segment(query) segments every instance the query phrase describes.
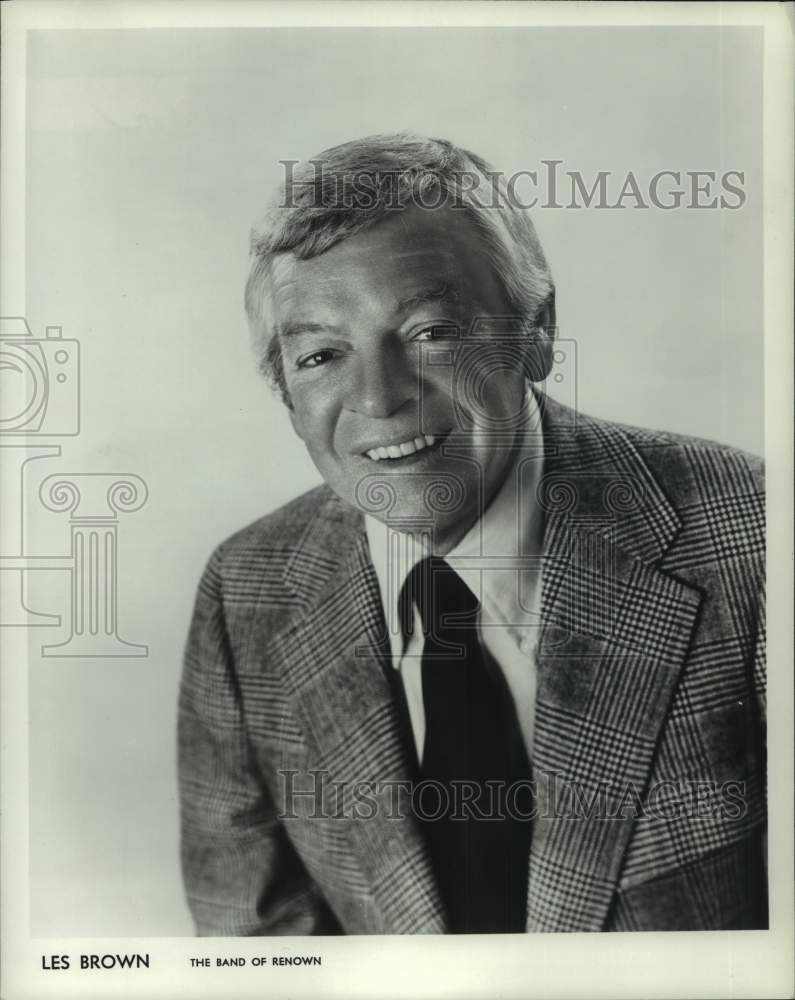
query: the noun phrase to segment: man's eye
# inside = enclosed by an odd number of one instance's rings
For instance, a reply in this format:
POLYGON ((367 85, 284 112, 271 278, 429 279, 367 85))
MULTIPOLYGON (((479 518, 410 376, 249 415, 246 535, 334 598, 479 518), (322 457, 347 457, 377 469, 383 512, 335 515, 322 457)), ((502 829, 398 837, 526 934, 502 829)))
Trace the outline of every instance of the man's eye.
POLYGON ((326 363, 333 358, 333 352, 330 350, 320 350, 298 359, 295 366, 300 369, 306 368, 317 367, 326 363))
POLYGON ((433 341, 454 339, 458 339, 460 334, 459 328, 455 324, 449 323, 439 323, 425 327, 417 332, 412 338, 412 341, 433 341))

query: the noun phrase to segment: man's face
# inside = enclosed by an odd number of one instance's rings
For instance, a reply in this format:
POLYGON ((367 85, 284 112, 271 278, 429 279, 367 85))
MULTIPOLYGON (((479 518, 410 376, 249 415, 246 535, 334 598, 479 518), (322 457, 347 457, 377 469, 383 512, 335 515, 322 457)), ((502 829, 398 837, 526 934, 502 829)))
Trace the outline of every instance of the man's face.
POLYGON ((505 298, 470 222, 454 209, 424 211, 416 207, 396 214, 307 261, 285 254, 275 258, 273 270, 274 309, 293 424, 325 481, 344 501, 406 530, 406 519, 433 517, 437 552, 445 552, 460 539, 501 485, 512 457, 512 444, 525 407, 525 380, 518 343, 514 340, 515 366, 495 334, 470 337, 473 319, 509 314, 505 298), (449 486, 459 496, 438 510, 432 499, 434 482, 441 485, 441 497, 449 486), (374 511, 375 482, 383 483, 394 501, 374 511), (495 445, 495 426, 504 431, 495 445), (475 386, 476 406, 468 397, 475 386), (463 380, 461 364, 470 366, 463 380))

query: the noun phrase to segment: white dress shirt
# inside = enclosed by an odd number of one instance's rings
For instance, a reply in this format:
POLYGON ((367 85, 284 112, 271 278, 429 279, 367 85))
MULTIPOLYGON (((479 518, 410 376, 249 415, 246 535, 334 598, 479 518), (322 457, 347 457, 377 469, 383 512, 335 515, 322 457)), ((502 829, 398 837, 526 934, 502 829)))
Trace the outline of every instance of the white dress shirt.
MULTIPOLYGON (((536 487, 542 474, 543 454, 541 424, 535 397, 528 392, 528 419, 522 440, 502 486, 479 520, 444 558, 459 575, 479 601, 478 637, 485 654, 501 670, 512 698, 529 759, 532 755, 536 681, 535 652, 538 638, 541 583, 540 549, 543 524, 536 500, 536 487)), ((399 531, 370 516, 366 516, 366 529, 372 559, 379 583, 390 642, 392 662, 403 683, 418 759, 422 762, 426 726, 422 687, 423 630, 416 607, 413 635, 405 638, 400 628, 398 601, 403 582, 416 564, 430 552, 422 536, 399 531)))

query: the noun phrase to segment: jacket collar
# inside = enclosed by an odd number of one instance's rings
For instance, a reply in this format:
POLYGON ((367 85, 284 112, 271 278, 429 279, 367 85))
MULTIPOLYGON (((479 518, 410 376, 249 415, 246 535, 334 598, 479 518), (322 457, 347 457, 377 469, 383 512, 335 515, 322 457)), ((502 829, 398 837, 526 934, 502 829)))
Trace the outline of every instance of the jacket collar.
MULTIPOLYGON (((624 429, 588 418, 547 399, 542 402, 546 469, 536 492, 544 512, 543 576, 533 768, 538 787, 538 811, 532 838, 528 899, 528 930, 597 930, 604 924, 634 823, 633 810, 620 808, 627 795, 642 793, 650 771, 653 753, 699 609, 699 595, 655 567, 679 530, 679 518, 624 429), (578 807, 597 801, 591 815, 578 815, 578 807)), ((413 760, 409 738, 397 706, 378 582, 370 559, 362 516, 328 493, 286 568, 286 581, 306 610, 292 627, 279 662, 315 766, 329 771, 329 781, 378 783, 375 817, 343 820, 382 917, 384 933, 443 932, 444 913, 420 831, 410 819, 395 821, 395 783, 412 780, 413 760)))

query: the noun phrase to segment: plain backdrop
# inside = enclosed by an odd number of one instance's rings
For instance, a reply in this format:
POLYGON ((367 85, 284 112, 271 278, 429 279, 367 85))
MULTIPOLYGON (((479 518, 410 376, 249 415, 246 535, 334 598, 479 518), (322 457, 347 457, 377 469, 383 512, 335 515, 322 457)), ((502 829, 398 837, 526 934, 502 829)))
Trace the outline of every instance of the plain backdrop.
MULTIPOLYGON (((64 637, 61 629, 33 629, 30 682, 31 930, 36 935, 97 936, 184 935, 192 932, 179 877, 175 745, 176 700, 182 650, 198 576, 210 551, 226 535, 320 481, 279 404, 252 368, 242 304, 250 227, 281 175, 280 159, 299 159, 359 135, 403 129, 444 136, 480 153, 505 172, 539 168, 542 159, 561 159, 590 183, 600 169, 647 178, 661 170, 744 170, 747 201, 741 210, 536 210, 534 218, 556 279, 560 335, 577 341, 576 391, 579 408, 598 416, 704 436, 762 453, 761 37, 756 29, 350 29, 54 31, 31 32, 28 54, 27 219, 27 317, 37 337, 55 323, 81 343, 82 431, 63 442, 63 456, 32 463, 25 485, 33 539, 67 553, 68 521, 36 504, 39 480, 53 472, 133 472, 146 480, 150 496, 143 510, 120 518, 119 614, 122 637, 150 646, 146 659, 50 660, 37 655, 40 645, 64 637)), ((65 586, 54 579, 36 609, 69 616, 65 586)))

